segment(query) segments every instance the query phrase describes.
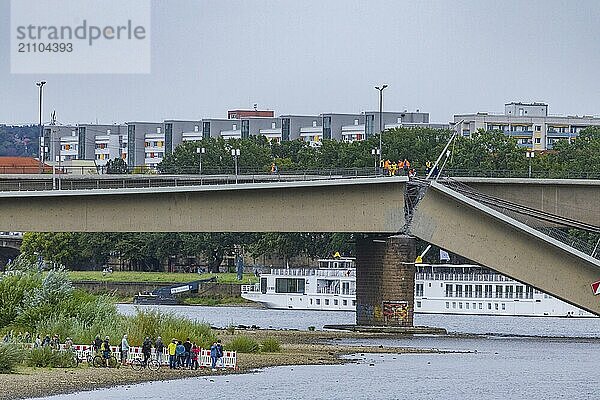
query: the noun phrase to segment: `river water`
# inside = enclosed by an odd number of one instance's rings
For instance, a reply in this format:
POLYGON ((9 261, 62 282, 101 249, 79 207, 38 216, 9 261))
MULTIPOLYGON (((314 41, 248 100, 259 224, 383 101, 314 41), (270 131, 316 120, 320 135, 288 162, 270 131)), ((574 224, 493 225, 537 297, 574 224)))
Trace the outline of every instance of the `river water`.
MULTIPOLYGON (((246 398, 269 399, 502 399, 598 399, 600 388, 600 318, 592 319, 416 315, 414 324, 445 327, 450 332, 486 335, 464 338, 451 335, 439 337, 424 336, 402 339, 347 339, 335 342, 340 345, 376 345, 472 351, 458 354, 357 354, 355 363, 332 366, 302 366, 269 368, 255 374, 194 378, 177 381, 149 383, 46 398, 54 400, 98 400, 127 399, 165 400, 205 398, 210 399, 233 399, 246 398)), ((324 324, 354 323, 354 313, 335 312, 268 310, 240 307, 168 307, 179 314, 207 322, 214 326, 244 325, 305 330, 309 325, 320 329, 324 324)), ((132 306, 120 306, 121 313, 133 312, 132 306)))

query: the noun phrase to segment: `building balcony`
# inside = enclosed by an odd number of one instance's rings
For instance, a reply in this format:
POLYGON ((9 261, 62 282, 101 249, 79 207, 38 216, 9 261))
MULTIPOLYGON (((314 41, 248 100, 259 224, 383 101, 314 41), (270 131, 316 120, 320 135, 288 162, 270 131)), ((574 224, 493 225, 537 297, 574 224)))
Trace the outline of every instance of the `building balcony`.
POLYGON ((504 134, 510 137, 528 138, 532 138, 533 134, 533 131, 504 131, 504 134))
POLYGON ((547 133, 547 137, 558 138, 563 138, 568 139, 568 138, 576 136, 577 135, 572 133, 566 132, 560 132, 552 131, 548 131, 547 133))

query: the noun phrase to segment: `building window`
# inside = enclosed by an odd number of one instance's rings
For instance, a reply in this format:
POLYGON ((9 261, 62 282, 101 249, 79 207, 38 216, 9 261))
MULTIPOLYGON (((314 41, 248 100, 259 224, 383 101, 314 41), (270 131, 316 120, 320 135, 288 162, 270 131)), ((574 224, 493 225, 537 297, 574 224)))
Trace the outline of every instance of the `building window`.
POLYGON ((541 142, 541 138, 535 138, 535 142, 536 144, 540 144, 541 142))
POLYGON ((535 131, 540 132, 541 130, 541 125, 535 125, 535 131))

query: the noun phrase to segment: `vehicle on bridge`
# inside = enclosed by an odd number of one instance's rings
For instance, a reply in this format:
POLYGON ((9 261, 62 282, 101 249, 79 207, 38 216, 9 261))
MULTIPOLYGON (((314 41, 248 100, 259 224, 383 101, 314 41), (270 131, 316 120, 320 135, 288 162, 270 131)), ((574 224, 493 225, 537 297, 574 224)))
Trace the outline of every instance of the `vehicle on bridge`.
POLYGON ((180 304, 180 300, 175 295, 189 292, 192 293, 198 293, 201 284, 209 282, 217 282, 217 277, 210 277, 212 278, 198 280, 183 284, 177 284, 172 286, 162 287, 151 292, 144 292, 134 296, 133 304, 150 305, 176 305, 180 304))
MULTIPOLYGON (((590 313, 492 270, 478 265, 428 264, 417 264, 415 278, 415 313, 478 315, 577 317, 593 317, 590 313)), ((319 268, 273 269, 268 273, 261 274, 259 283, 252 285, 242 285, 241 296, 246 299, 257 302, 268 308, 337 311, 356 311, 356 272, 353 258, 319 259, 319 268)))

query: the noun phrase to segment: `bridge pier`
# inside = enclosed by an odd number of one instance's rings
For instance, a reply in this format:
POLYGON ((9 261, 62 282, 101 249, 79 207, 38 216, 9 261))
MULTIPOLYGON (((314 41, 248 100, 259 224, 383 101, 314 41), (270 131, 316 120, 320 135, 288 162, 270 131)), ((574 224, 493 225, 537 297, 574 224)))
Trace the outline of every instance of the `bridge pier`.
POLYGON ((386 238, 376 239, 369 237, 356 241, 356 256, 356 324, 363 326, 394 326, 409 327, 413 326, 415 261, 416 255, 416 238, 405 235, 394 235, 386 238))

